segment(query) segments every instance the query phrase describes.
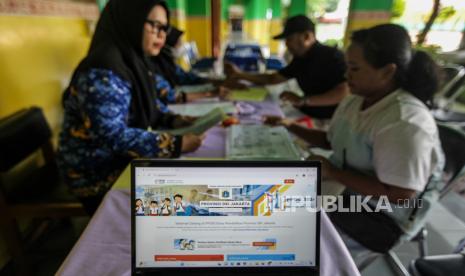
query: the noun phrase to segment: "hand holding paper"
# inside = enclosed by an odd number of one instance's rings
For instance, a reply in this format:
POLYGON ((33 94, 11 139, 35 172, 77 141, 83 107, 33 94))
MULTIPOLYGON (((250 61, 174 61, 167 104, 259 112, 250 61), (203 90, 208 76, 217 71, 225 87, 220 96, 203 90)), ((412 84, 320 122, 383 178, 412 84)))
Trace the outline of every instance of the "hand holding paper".
POLYGON ((200 135, 200 136, 193 134, 189 133, 184 135, 183 136, 181 151, 181 152, 185 153, 192 152, 198 149, 201 145, 205 137, 205 135, 200 135))
POLYGON ((221 108, 216 108, 211 111, 205 115, 195 120, 193 124, 187 127, 176 129, 168 130, 164 131, 174 135, 182 135, 190 133, 200 135, 212 127, 216 125, 228 116, 223 112, 221 108))

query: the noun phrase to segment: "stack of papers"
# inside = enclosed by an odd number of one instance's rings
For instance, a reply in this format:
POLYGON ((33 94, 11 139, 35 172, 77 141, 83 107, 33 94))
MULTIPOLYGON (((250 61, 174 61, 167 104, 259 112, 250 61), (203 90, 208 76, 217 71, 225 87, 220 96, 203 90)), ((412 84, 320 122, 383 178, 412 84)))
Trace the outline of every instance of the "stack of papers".
POLYGON ((234 125, 229 128, 226 147, 226 153, 227 159, 242 160, 301 160, 301 157, 288 132, 284 127, 271 127, 263 125, 234 125))
POLYGON ((213 110, 219 108, 226 114, 232 114, 236 113, 236 108, 233 103, 229 102, 213 102, 211 103, 199 103, 181 104, 177 104, 169 105, 168 108, 173 112, 180 115, 189 116, 195 116, 193 117, 203 116, 207 114, 213 110))

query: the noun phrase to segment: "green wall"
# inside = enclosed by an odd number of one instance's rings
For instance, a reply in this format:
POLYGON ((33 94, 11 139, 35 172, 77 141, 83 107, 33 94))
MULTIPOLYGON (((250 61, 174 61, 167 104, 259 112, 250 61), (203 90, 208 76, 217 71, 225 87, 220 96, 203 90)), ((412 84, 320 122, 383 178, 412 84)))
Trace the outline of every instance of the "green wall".
POLYGON ((291 0, 291 3, 289 7, 288 14, 289 17, 296 15, 302 14, 306 14, 307 12, 307 0, 291 0))
POLYGON ((282 11, 281 0, 270 0, 270 6, 272 10, 272 18, 275 19, 281 19, 282 15, 283 15, 282 11))
POLYGON ((391 9, 393 0, 352 0, 350 6, 350 10, 355 10, 374 11, 385 10, 389 10, 391 9))
POLYGON ((186 15, 189 16, 210 16, 211 14, 211 4, 210 0, 191 0, 186 2, 187 6, 186 15))

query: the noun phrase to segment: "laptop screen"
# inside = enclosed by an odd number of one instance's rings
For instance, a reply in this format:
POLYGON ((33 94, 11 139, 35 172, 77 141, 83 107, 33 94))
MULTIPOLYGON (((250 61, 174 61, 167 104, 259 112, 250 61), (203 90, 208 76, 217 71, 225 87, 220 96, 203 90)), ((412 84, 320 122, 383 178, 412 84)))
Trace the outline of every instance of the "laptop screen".
POLYGON ((318 265, 319 214, 315 210, 317 195, 318 171, 317 167, 304 166, 300 167, 169 167, 137 166, 133 169, 134 239, 134 255, 135 268, 216 267, 314 267, 318 265))

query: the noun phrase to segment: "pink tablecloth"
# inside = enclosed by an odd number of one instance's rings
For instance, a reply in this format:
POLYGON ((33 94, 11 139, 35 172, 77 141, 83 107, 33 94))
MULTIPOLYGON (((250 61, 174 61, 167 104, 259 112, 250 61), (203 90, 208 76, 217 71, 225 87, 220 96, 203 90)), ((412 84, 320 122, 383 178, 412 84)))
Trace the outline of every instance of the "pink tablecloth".
MULTIPOLYGON (((57 275, 87 275, 91 276, 98 275, 131 275, 131 248, 130 237, 131 233, 130 220, 130 192, 127 190, 117 190, 115 189, 108 192, 102 204, 90 222, 85 231, 68 256, 58 271, 57 275)), ((339 235, 325 213, 321 212, 321 219, 320 275, 328 276, 347 275, 353 276, 360 275, 348 251, 339 235)))
MULTIPOLYGON (((87 275, 91 276, 98 275, 131 275, 130 210, 130 195, 128 190, 112 189, 108 193, 84 232, 58 271, 57 275, 87 275)), ((321 213, 320 275, 334 276, 341 275, 360 275, 348 251, 339 235, 325 213, 321 213)), ((215 127, 207 132, 207 136, 201 148, 187 157, 225 157, 225 139, 226 133, 223 128, 215 127)), ((278 106, 270 101, 266 101, 262 103, 250 103, 256 107, 256 113, 252 116, 242 116, 240 121, 250 123, 259 122, 262 115, 282 115, 278 106)), ((128 182, 124 187, 130 187, 128 182)), ((129 178, 123 181, 129 182, 129 178)))

